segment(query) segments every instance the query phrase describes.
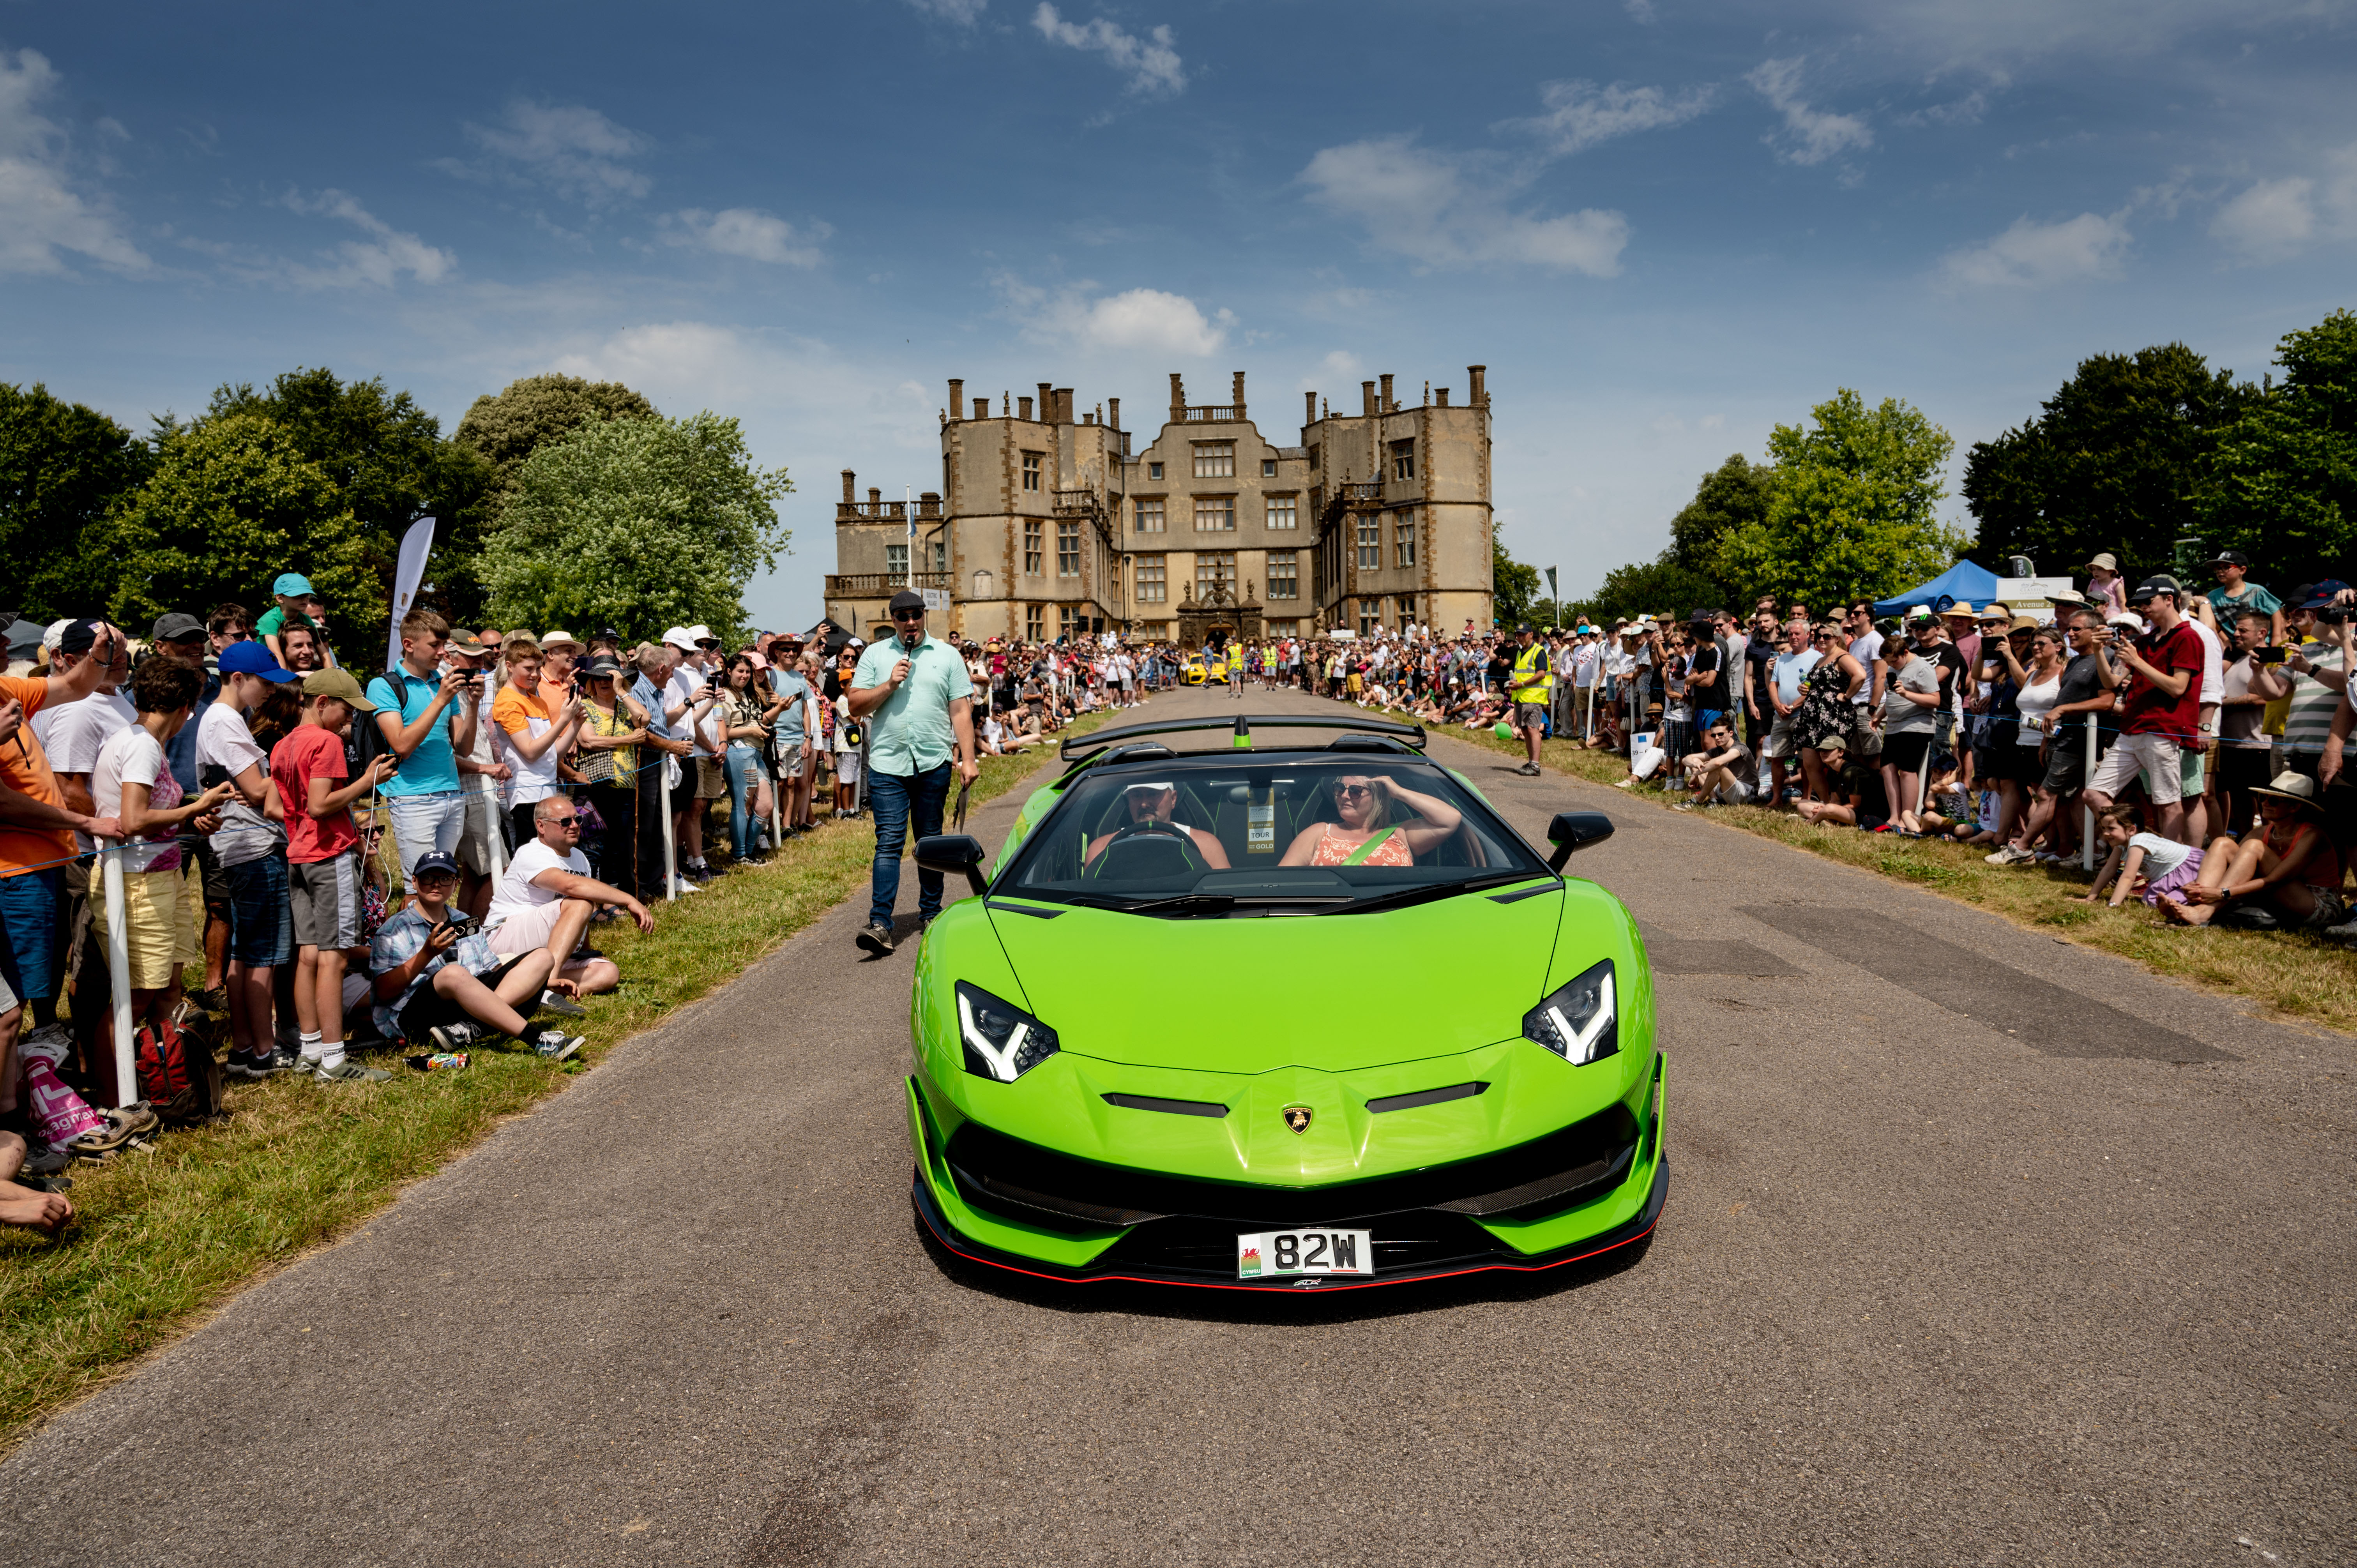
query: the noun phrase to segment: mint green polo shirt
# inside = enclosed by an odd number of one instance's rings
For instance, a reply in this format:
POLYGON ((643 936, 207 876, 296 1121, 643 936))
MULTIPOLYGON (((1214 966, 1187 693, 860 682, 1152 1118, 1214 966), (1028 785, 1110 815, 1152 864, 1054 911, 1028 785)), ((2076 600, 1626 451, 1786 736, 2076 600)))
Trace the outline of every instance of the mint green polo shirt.
MULTIPOLYGON (((879 706, 864 716, 870 734, 868 762, 873 771, 904 778, 925 772, 952 759, 955 737, 949 713, 950 702, 973 696, 972 682, 963 656, 948 643, 929 636, 910 658, 909 678, 879 706)), ((851 684, 854 692, 884 686, 904 651, 897 638, 869 645, 860 658, 851 684)))

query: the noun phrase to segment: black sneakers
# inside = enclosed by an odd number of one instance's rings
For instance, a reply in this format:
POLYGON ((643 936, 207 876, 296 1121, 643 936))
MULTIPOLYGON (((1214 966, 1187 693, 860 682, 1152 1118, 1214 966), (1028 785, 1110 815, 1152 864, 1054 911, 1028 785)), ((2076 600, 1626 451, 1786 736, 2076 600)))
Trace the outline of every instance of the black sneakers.
POLYGON ((896 942, 893 929, 887 923, 872 921, 857 934, 856 941, 862 949, 882 955, 890 955, 895 950, 896 942))

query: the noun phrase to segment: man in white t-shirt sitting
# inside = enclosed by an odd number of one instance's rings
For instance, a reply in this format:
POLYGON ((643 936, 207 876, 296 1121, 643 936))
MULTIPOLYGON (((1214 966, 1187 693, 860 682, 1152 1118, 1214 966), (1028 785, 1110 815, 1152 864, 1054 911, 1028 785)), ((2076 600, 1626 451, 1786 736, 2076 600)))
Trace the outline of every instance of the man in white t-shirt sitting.
MULTIPOLYGON (((517 850, 486 914, 491 950, 501 956, 517 956, 545 947, 551 958, 551 972, 573 981, 580 994, 603 993, 619 984, 619 968, 601 954, 576 953, 594 911, 603 904, 628 909, 644 933, 654 929, 651 912, 631 895, 589 877, 589 864, 578 847, 580 822, 575 800, 562 794, 540 800, 533 809, 535 838, 517 850)), ((561 994, 550 993, 542 1000, 552 1011, 567 1012, 561 994)))

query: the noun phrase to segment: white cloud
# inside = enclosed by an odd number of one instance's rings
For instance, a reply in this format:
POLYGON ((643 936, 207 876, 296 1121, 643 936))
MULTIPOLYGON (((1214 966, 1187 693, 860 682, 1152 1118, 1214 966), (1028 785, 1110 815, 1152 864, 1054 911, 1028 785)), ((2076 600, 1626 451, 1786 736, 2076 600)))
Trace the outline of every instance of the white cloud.
POLYGON ((306 287, 393 286, 404 274, 421 284, 436 284, 457 269, 454 253, 427 244, 414 233, 397 231, 368 212, 356 199, 339 190, 327 189, 312 199, 290 191, 285 203, 292 211, 332 217, 358 227, 367 238, 346 242, 322 253, 326 265, 287 263, 283 274, 290 281, 306 287))
MULTIPOLYGON (((1848 149, 1863 150, 1873 144, 1873 133, 1862 118, 1814 109, 1799 92, 1803 57, 1766 60, 1745 78, 1783 117, 1785 136, 1778 150, 1781 157, 1798 165, 1813 166, 1848 149)), ((1769 144, 1778 145, 1777 138, 1771 137, 1769 144)))
POLYGON ((819 245, 833 231, 824 223, 813 224, 806 234, 799 234, 787 221, 754 209, 737 208, 711 212, 698 209, 686 209, 660 220, 662 240, 668 244, 694 246, 715 252, 775 264, 814 267, 824 258, 819 245))
POLYGON ((1358 356, 1348 351, 1338 349, 1326 354, 1310 375, 1302 377, 1296 390, 1315 391, 1339 384, 1347 385, 1361 379, 1362 361, 1358 356))
POLYGON ((1364 224, 1373 243, 1437 268, 1515 263, 1601 276, 1615 274, 1630 232, 1625 217, 1616 211, 1587 209, 1550 218, 1510 205, 1537 172, 1501 170, 1493 160, 1421 148, 1404 136, 1368 140, 1324 149, 1315 155, 1300 177, 1321 205, 1364 224))
POLYGON ((1624 10, 1631 19, 1641 25, 1651 25, 1656 18, 1653 0, 1624 0, 1624 10))
MULTIPOLYGON (((467 125, 468 135, 494 157, 496 172, 514 181, 547 186, 562 196, 591 207, 647 196, 652 180, 627 162, 649 151, 651 140, 585 106, 546 104, 519 98, 507 105, 500 124, 492 126, 467 125)), ((479 174, 482 171, 446 162, 452 173, 479 174)))
POLYGON ((2007 230, 1987 242, 1951 252, 1941 263, 1941 277, 1952 286, 2039 288, 2082 279, 2115 276, 2132 239, 2124 212, 2108 216, 2087 213, 2050 224, 2038 224, 2026 216, 2017 220, 2007 230))
POLYGON ((2307 247, 2319 229, 2315 181, 2306 177, 2287 177, 2256 182, 2221 207, 2210 226, 2211 234, 2248 261, 2264 262, 2281 259, 2307 247))
POLYGON ((1601 87, 1584 80, 1546 83, 1540 91, 1548 113, 1539 116, 1501 122, 1499 128, 1522 131, 1535 135, 1551 156, 1566 156, 1614 137, 1680 124, 1704 113, 1711 104, 1715 91, 1706 86, 1674 95, 1657 87, 1630 87, 1618 83, 1601 87))
POLYGON ((1084 26, 1063 21, 1054 5, 1042 0, 1032 18, 1032 26, 1048 40, 1078 49, 1103 53, 1116 69, 1129 73, 1128 91, 1144 96, 1173 96, 1185 90, 1186 77, 1182 60, 1175 49, 1173 31, 1167 25, 1156 27, 1142 38, 1101 16, 1084 26))
POLYGON ((1021 323, 1027 335, 1039 340, 1072 346, 1085 351, 1142 350, 1168 355, 1204 356, 1221 349, 1237 321, 1232 312, 1223 307, 1208 316, 1191 298, 1142 286, 1110 295, 1099 295, 1096 285, 1085 282, 1064 286, 1051 293, 1004 274, 996 281, 1010 315, 1021 323))
POLYGON ((86 197, 74 190, 66 163, 66 139, 62 130, 38 112, 37 105, 59 87, 61 78, 44 56, 27 48, 12 57, 0 49, 0 273, 56 274, 67 270, 61 252, 79 254, 120 272, 140 272, 153 264, 124 231, 117 218, 102 199, 86 197))
POLYGON ((970 27, 976 25, 986 7, 987 0, 908 0, 911 6, 919 12, 956 25, 970 27))

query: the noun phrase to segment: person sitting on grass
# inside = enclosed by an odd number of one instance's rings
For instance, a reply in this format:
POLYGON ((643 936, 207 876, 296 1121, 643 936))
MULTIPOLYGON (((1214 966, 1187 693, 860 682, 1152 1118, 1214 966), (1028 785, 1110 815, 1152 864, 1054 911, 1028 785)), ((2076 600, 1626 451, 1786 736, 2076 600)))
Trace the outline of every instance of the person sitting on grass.
POLYGON ((454 921, 448 907, 461 876, 456 857, 435 850, 420 856, 412 872, 412 898, 405 908, 384 923, 371 946, 370 959, 375 1024, 386 1038, 421 1044, 430 1039, 436 1050, 457 1052, 493 1034, 515 1038, 550 1060, 566 1060, 586 1042, 557 1028, 532 1029, 528 1015, 545 990, 572 994, 575 983, 550 974, 550 955, 544 948, 503 960, 463 916, 454 921))
POLYGON ((1835 734, 1822 738, 1814 747, 1820 788, 1794 802, 1794 810, 1803 821, 1814 824, 1870 827, 1881 819, 1873 811, 1883 802, 1878 780, 1868 768, 1850 765, 1846 736, 1835 734))
POLYGON ((1737 742, 1729 721, 1719 717, 1705 732, 1703 749, 1682 758, 1683 770, 1692 793, 1689 800, 1677 805, 1681 811, 1714 804, 1741 805, 1753 800, 1757 787, 1757 763, 1749 748, 1737 742))
POLYGON ((2287 928, 2320 930, 2347 919, 2347 907, 2338 889, 2341 869, 2316 799, 2316 780, 2287 770, 2276 776, 2271 787, 2250 791, 2259 800, 2260 828, 2240 843, 2223 834, 2211 843, 2197 879, 2184 889, 2185 902, 2168 901, 2159 906, 2164 918, 2187 926, 2205 926, 2230 906, 2248 903, 2287 928))
POLYGON ((1926 803, 1921 809, 1902 811, 1895 823, 1896 831, 1913 836, 1968 836, 1976 830, 1969 797, 1961 785, 1959 758, 1953 753, 1940 753, 1930 762, 1926 803))
POLYGON ((2133 805, 2116 804, 2097 817, 2096 832, 2109 852, 2088 891, 2072 897, 2072 902, 2095 903, 2110 886, 2109 908, 2119 908, 2130 896, 2140 896, 2149 907, 2185 903, 2185 889, 2196 882, 2208 856, 2204 850, 2140 830, 2139 810, 2133 805))
POLYGON ((589 863, 577 846, 582 825, 575 800, 560 794, 537 801, 533 813, 536 837, 517 851, 485 917, 491 951, 509 958, 545 949, 551 975, 574 983, 562 993, 552 987, 542 994, 542 1004, 559 1014, 579 1015, 570 996, 609 992, 620 983, 619 966, 599 953, 577 951, 596 908, 603 905, 619 906, 632 915, 643 934, 653 931, 652 917, 644 905, 628 893, 589 877, 589 863))

